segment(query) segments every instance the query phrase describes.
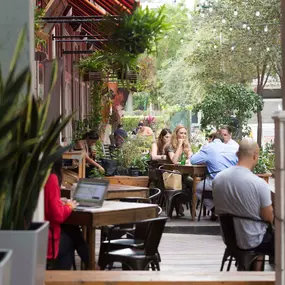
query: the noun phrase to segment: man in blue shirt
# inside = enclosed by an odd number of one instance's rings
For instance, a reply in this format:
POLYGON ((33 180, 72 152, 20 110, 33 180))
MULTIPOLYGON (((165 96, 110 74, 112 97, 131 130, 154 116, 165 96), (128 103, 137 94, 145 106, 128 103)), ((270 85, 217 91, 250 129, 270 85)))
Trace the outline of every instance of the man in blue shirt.
MULTIPOLYGON (((236 165, 238 161, 236 154, 232 151, 231 147, 224 143, 224 138, 218 131, 212 135, 213 140, 209 144, 205 145, 195 154, 190 157, 191 164, 206 164, 209 175, 206 177, 205 186, 205 190, 212 191, 212 181, 216 174, 221 171, 232 166, 236 165)), ((205 207, 209 210, 212 210, 212 218, 214 218, 214 206, 213 199, 205 199, 204 202, 205 207)), ((204 181, 202 181, 197 184, 196 192, 196 196, 201 200, 202 193, 204 185, 204 181)))

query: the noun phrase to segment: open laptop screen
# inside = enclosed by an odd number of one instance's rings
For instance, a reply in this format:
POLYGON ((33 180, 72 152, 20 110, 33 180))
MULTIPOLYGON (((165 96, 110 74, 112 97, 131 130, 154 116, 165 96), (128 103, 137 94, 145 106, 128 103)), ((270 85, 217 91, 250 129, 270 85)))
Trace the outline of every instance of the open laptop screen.
POLYGON ((95 179, 81 179, 78 184, 76 191, 74 195, 74 199, 80 204, 82 205, 87 204, 85 205, 92 204, 102 204, 104 200, 109 182, 105 180, 95 179))

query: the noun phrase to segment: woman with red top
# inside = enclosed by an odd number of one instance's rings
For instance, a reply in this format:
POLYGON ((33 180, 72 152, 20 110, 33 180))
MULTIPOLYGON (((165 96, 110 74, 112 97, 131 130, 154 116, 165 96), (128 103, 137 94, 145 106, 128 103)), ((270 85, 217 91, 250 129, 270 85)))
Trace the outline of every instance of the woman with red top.
POLYGON ((46 220, 50 222, 49 230, 47 258, 48 262, 47 269, 69 270, 71 268, 74 258, 74 250, 83 252, 83 254, 79 254, 85 263, 88 263, 88 249, 80 231, 79 227, 68 225, 60 225, 66 220, 73 210, 78 205, 76 201, 72 200, 61 199, 60 189, 62 174, 61 176, 62 159, 55 162, 50 175, 44 188, 45 221, 46 220))

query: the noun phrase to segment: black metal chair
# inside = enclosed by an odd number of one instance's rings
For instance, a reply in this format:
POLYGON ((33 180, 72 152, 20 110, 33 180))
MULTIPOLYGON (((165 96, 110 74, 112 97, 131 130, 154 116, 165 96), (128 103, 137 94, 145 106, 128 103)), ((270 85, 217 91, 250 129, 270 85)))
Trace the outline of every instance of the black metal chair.
POLYGON ((162 200, 161 203, 161 207, 165 202, 165 211, 168 217, 172 219, 172 214, 174 207, 178 216, 179 212, 179 200, 187 205, 189 205, 190 210, 190 214, 191 214, 191 210, 192 192, 189 190, 185 189, 179 190, 165 189, 163 177, 163 173, 166 172, 170 173, 179 174, 179 172, 173 171, 168 170, 163 168, 163 166, 162 166, 157 169, 156 170, 158 179, 158 183, 159 187, 162 191, 163 202, 162 200))
POLYGON ((213 191, 211 190, 206 190, 206 180, 208 176, 209 178, 211 174, 216 174, 220 172, 221 171, 217 171, 215 172, 211 172, 206 174, 204 179, 203 182, 203 188, 201 197, 200 201, 197 201, 197 208, 200 203, 200 207, 198 217, 198 221, 200 221, 202 212, 202 210, 203 208, 205 213, 206 211, 204 205, 204 201, 205 199, 209 199, 213 200, 213 191))
MULTIPOLYGON (((127 238, 110 239, 111 235, 112 234, 110 234, 109 239, 102 242, 101 242, 99 255, 98 264, 101 270, 105 269, 108 263, 107 257, 107 253, 113 250, 115 250, 133 247, 138 248, 143 248, 144 244, 148 231, 148 223, 147 223, 143 221, 142 222, 136 223, 132 229, 132 231, 127 232, 127 238)), ((110 229, 110 233, 113 230, 114 229, 110 229)), ((129 224, 127 224, 127 227, 129 227, 129 224)))
POLYGON ((260 253, 250 249, 248 250, 243 250, 238 248, 237 243, 235 230, 234 223, 234 218, 246 219, 261 222, 265 222, 261 220, 256 220, 245 217, 241 217, 229 214, 221 214, 219 216, 224 242, 226 244, 226 248, 222 260, 220 271, 223 271, 224 265, 228 261, 227 271, 230 271, 231 265, 233 260, 235 260, 238 271, 249 271, 253 270, 253 264, 258 261, 259 256, 263 256, 262 265, 264 271, 264 264, 265 258, 264 253, 260 253))
POLYGON ((127 268, 131 270, 148 270, 151 265, 152 270, 160 270, 159 262, 160 258, 158 252, 158 248, 165 225, 167 218, 159 218, 151 219, 142 221, 140 224, 144 224, 145 228, 147 228, 146 238, 142 246, 135 247, 131 247, 123 249, 111 251, 106 254, 106 259, 109 266, 109 270, 111 270, 114 262, 120 262, 125 266, 122 268, 127 268))

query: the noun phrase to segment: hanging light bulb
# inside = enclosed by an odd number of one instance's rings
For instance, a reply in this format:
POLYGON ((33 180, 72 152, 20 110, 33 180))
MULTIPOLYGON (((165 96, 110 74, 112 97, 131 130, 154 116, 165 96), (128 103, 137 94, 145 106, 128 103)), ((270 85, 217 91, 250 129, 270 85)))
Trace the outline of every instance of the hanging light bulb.
POLYGON ((169 37, 166 35, 163 37, 166 39, 169 37))
POLYGON ((213 30, 215 33, 217 31, 215 27, 213 30))
POLYGON ((218 46, 214 45, 214 49, 218 48, 216 47, 218 46))
POLYGON ((235 8, 234 12, 234 16, 237 16, 238 14, 238 12, 235 8))
POLYGON ((256 13, 257 18, 258 17, 260 16, 260 12, 258 10, 256 13))
POLYGON ((209 9, 210 14, 211 13, 213 12, 213 8, 211 6, 209 9))
POLYGON ((252 48, 250 46, 248 50, 251 51, 252 51, 252 48))
POLYGON ((268 53, 270 50, 270 48, 268 46, 267 49, 266 49, 268 53))
POLYGON ((249 27, 248 25, 247 30, 250 30, 250 26, 249 27))
POLYGON ((222 23, 225 24, 226 22, 226 20, 224 19, 222 19, 222 23))
POLYGON ((205 14, 203 13, 201 13, 201 17, 204 18, 205 16, 205 14))
POLYGON ((228 29, 231 31, 233 31, 233 28, 231 27, 228 29))
POLYGON ((179 29, 178 32, 179 35, 181 33, 179 29))
POLYGON ((199 48, 201 44, 199 43, 197 45, 199 48))
POLYGON ((182 39, 179 41, 182 43, 185 41, 182 39))
POLYGON ((248 26, 244 23, 242 27, 243 27, 244 29, 248 26))
POLYGON ((267 24, 264 29, 264 32, 268 32, 268 29, 267 24))
POLYGON ((233 52, 235 48, 235 46, 232 46, 231 49, 233 52))

